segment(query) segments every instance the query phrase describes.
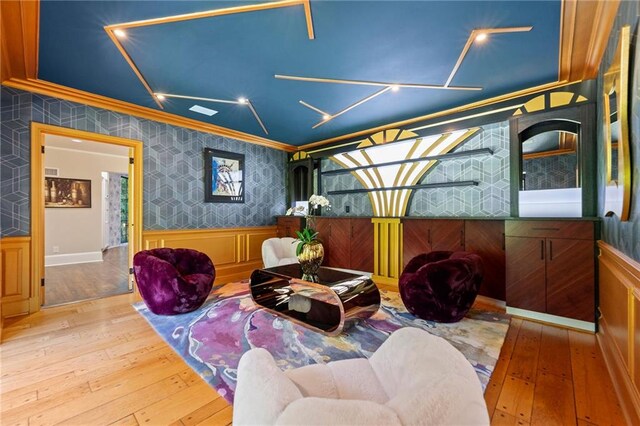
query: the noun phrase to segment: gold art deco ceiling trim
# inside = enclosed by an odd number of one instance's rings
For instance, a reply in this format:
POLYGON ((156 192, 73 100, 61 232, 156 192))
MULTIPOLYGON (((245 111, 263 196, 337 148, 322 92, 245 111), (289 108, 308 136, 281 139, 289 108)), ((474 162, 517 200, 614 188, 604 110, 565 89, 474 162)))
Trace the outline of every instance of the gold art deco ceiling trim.
MULTIPOLYGON (((149 93, 159 108, 164 109, 160 99, 156 95, 143 75, 118 38, 124 36, 124 30, 131 28, 163 24, 235 14, 296 6, 303 6, 309 39, 315 38, 310 6, 309 0, 285 0, 280 1, 261 3, 257 4, 210 10, 199 12, 169 16, 165 17, 107 25, 104 29, 109 37, 116 46, 142 84, 149 93)), ((261 120, 257 118, 263 128, 261 120)))

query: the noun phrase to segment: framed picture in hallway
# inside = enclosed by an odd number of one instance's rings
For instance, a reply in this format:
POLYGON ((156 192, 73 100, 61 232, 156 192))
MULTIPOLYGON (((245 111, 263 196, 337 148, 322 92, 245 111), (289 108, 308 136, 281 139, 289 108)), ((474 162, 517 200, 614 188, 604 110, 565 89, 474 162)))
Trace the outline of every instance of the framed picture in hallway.
POLYGON ((65 178, 45 177, 44 198, 46 208, 91 208, 91 180, 83 179, 65 178))
POLYGON ((222 203, 244 203, 244 155, 240 154, 213 149, 205 148, 204 153, 204 160, 205 198, 205 202, 222 203))

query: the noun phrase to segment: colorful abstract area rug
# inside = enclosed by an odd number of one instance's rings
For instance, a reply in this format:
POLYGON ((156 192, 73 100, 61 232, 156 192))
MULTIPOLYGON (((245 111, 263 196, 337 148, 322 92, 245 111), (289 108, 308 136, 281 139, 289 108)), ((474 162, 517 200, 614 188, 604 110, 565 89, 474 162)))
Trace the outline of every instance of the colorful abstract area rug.
POLYGON ((462 352, 474 367, 485 389, 497 361, 509 324, 509 316, 501 313, 472 310, 462 321, 452 324, 442 324, 419 319, 406 311, 398 293, 381 291, 382 305, 376 314, 367 320, 361 321, 337 337, 328 337, 274 315, 255 305, 249 294, 248 281, 227 284, 216 289, 200 310, 178 316, 159 316, 150 312, 143 302, 133 305, 162 337, 197 373, 220 393, 229 403, 233 403, 233 396, 236 383, 236 369, 242 355, 251 348, 260 347, 267 349, 282 369, 296 368, 307 365, 344 359, 370 357, 394 330, 407 326, 420 328, 445 339, 462 352))

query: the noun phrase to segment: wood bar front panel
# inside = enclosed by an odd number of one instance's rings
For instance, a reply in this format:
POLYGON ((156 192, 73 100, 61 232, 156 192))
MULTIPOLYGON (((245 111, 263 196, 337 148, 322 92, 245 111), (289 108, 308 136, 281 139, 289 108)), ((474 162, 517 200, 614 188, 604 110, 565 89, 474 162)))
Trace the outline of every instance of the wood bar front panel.
POLYGON ((431 232, 431 251, 451 251, 453 252, 465 250, 464 241, 464 220, 459 220, 439 219, 429 221, 431 232))
POLYGON ((431 251, 431 236, 430 221, 428 220, 416 219, 402 221, 403 232, 403 270, 407 263, 417 255, 431 251))
POLYGON ((293 238, 297 238, 296 231, 302 230, 304 223, 304 218, 299 216, 281 216, 277 218, 277 236, 280 238, 289 237, 293 238))
POLYGON ((342 268, 350 268, 350 247, 351 231, 349 218, 315 218, 316 225, 316 229, 319 233, 319 240, 323 243, 325 254, 323 266, 342 268))
POLYGON ((593 241, 564 239, 547 239, 547 248, 546 270, 547 276, 547 313, 589 322, 593 322, 595 317, 595 268, 594 245, 593 241))
POLYGON ((505 300, 505 262, 504 221, 500 220, 469 220, 465 222, 465 251, 477 253, 483 260, 484 274, 484 278, 478 294, 500 300, 505 300))
POLYGON ((367 272, 373 272, 374 266, 374 228, 370 218, 350 218, 351 234, 350 261, 350 269, 367 272))
POLYGON ((540 312, 546 312, 545 253, 545 240, 541 238, 511 237, 506 237, 506 261, 508 266, 506 272, 506 301, 508 306, 523 309, 540 312))

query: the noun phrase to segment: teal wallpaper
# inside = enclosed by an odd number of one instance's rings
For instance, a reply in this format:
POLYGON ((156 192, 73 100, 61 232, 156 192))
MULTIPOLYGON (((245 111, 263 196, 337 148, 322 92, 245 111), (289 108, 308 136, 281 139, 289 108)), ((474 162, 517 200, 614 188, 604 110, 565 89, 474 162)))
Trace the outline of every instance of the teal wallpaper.
POLYGON ((603 110, 602 105, 602 76, 605 70, 609 67, 618 42, 620 28, 625 25, 631 25, 631 46, 630 51, 631 61, 629 73, 630 77, 630 88, 629 97, 630 103, 629 118, 632 170, 632 193, 630 215, 629 221, 621 222, 618 217, 603 217, 603 225, 602 239, 635 260, 640 261, 640 45, 638 41, 640 2, 634 0, 621 2, 618 13, 600 68, 598 80, 598 181, 599 215, 604 216, 603 196, 606 185, 604 157, 605 159, 604 132, 602 121, 603 110))
POLYGON ((0 104, 0 196, 0 236, 29 236, 30 228, 30 125, 32 121, 140 140, 143 144, 144 179, 143 184, 143 225, 146 230, 219 228, 272 225, 275 221, 274 216, 285 211, 286 152, 270 148, 128 115, 2 86, 0 104), (245 154, 245 204, 204 203, 204 147, 245 154))

